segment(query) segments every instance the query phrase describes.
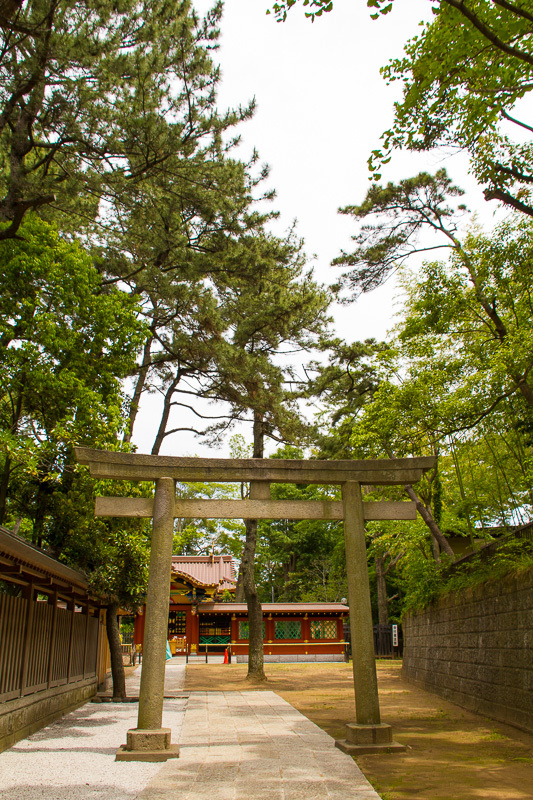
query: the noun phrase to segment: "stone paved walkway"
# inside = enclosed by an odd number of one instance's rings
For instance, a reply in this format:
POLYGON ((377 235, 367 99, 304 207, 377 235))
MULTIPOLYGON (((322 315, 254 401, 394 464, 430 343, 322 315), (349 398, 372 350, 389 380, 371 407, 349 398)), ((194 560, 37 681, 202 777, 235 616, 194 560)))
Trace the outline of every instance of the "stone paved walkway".
MULTIPOLYGON (((380 800, 353 760, 334 748, 334 740, 272 691, 228 692, 195 692, 188 695, 182 691, 185 665, 169 662, 166 667, 165 699, 163 725, 171 727, 173 743, 180 743, 180 757, 161 764, 115 761, 116 749, 125 742, 127 729, 135 727, 138 703, 89 703, 0 754, 0 800, 380 800)), ((126 680, 130 697, 138 691, 140 669, 126 680)))
MULTIPOLYGON (((165 697, 172 697, 181 696, 185 680, 185 659, 181 660, 177 658, 167 660, 165 667, 165 697)), ((140 685, 142 666, 138 666, 135 671, 126 677, 126 691, 128 698, 134 698, 138 700, 140 685)), ((110 686, 106 691, 98 693, 97 697, 110 699, 112 696, 112 689, 110 686)))
POLYGON ((380 800, 353 760, 335 748, 334 740, 272 691, 251 691, 247 692, 198 692, 190 694, 185 713, 180 742, 180 758, 167 762, 139 795, 137 800, 167 800, 174 798, 181 800, 380 800))

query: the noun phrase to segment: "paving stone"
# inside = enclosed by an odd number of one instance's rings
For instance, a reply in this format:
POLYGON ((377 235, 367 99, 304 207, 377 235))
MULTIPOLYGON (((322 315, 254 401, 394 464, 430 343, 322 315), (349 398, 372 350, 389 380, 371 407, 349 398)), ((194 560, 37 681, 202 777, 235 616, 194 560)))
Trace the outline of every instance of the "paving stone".
POLYGON ((271 691, 225 693, 191 693, 186 708, 180 741, 181 758, 164 767, 140 795, 139 800, 198 800, 380 800, 353 760, 336 749, 330 737, 271 691))

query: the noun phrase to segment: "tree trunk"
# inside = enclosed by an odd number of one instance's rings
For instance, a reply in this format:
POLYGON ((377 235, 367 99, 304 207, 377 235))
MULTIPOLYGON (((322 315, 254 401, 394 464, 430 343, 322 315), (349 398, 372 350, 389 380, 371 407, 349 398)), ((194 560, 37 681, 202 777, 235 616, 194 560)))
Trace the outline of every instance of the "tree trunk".
POLYGON ((242 560, 239 566, 237 582, 236 587, 235 598, 235 602, 240 603, 244 603, 245 599, 243 581, 242 560))
POLYGON ((126 697, 125 676, 119 631, 116 618, 119 607, 117 603, 111 603, 107 606, 106 621, 106 630, 110 651, 114 701, 124 701, 126 697))
POLYGON ((0 524, 3 524, 6 516, 7 499, 11 466, 11 459, 9 455, 6 455, 3 470, 0 477, 0 524))
POLYGON ((124 442, 131 442, 133 430, 140 403, 140 399, 145 385, 147 376, 151 361, 151 347, 154 338, 151 334, 145 344, 143 354, 143 362, 139 372, 129 410, 129 422, 127 430, 124 436, 124 442))
POLYGON ((433 535, 431 538, 433 558, 436 563, 440 563, 440 548, 439 543, 435 538, 433 535))
POLYGON ((442 551, 455 560, 455 555, 451 547, 434 519, 430 510, 424 505, 411 485, 407 484, 405 490, 409 497, 415 502, 417 510, 434 538, 438 543, 442 551))
MULTIPOLYGON (((257 519, 245 520, 246 538, 240 569, 245 597, 248 609, 249 633, 249 655, 247 680, 257 684, 267 680, 264 670, 263 643, 263 630, 262 607, 258 597, 254 572, 258 523, 257 519)), ((254 437, 253 458, 262 458, 264 439, 262 416, 258 412, 254 412, 254 422, 253 429, 254 437)), ((264 484, 260 482, 250 482, 250 499, 263 499, 266 486, 270 492, 269 484, 264 484)))
POLYGON ((151 452, 152 455, 158 455, 162 444, 166 434, 167 426, 170 413, 173 394, 181 379, 181 373, 179 369, 177 374, 170 384, 165 394, 163 410, 158 431, 151 452))
POLYGON ((378 621, 379 625, 388 625, 388 601, 386 581, 385 559, 379 556, 375 556, 376 577, 377 585, 378 613, 378 621))
MULTIPOLYGON (((3 524, 6 516, 7 506, 7 500, 9 489, 9 482, 11 474, 12 464, 12 459, 6 452, 4 467, 0 479, 0 524, 3 524)), ((14 405, 10 430, 12 434, 17 434, 20 419, 22 411, 22 401, 23 395, 20 390, 14 405)), ((24 374, 22 385, 26 383, 26 378, 24 374)))
POLYGON ((249 633, 249 654, 247 680, 254 683, 260 683, 267 680, 264 672, 262 608, 255 583, 254 568, 258 525, 256 520, 245 520, 246 534, 246 541, 241 564, 243 576, 243 587, 248 611, 249 633))

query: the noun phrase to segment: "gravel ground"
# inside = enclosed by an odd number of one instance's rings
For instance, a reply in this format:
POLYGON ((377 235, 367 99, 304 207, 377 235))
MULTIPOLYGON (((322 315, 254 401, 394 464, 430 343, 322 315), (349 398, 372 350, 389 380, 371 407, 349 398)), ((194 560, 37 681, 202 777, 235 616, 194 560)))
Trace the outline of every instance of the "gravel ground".
MULTIPOLYGON (((162 763, 115 762, 116 751, 121 744, 125 744, 127 730, 136 727, 138 704, 103 703, 95 704, 89 703, 0 754, 0 800, 134 800, 161 768, 162 763)), ((187 699, 165 700, 162 726, 172 728, 172 743, 178 743, 187 699)))

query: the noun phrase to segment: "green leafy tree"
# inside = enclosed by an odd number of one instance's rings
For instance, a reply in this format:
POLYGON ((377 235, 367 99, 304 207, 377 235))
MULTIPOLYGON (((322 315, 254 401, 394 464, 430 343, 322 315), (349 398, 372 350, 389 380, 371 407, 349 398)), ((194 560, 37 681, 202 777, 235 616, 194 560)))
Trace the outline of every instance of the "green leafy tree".
POLYGON ((350 440, 353 428, 365 406, 372 398, 383 376, 382 362, 386 363, 389 350, 388 344, 370 339, 360 342, 348 343, 338 339, 331 340, 325 339, 320 345, 320 349, 326 352, 329 357, 327 363, 316 361, 309 365, 307 383, 304 387, 304 395, 317 404, 315 445, 320 458, 353 458, 353 452, 350 440))
MULTIPOLYGON (((327 323, 328 295, 312 281, 310 273, 303 273, 304 262, 300 244, 291 234, 285 241, 266 235, 245 239, 233 256, 233 266, 239 265, 237 272, 247 272, 255 278, 245 284, 233 282, 221 296, 230 323, 229 358, 220 368, 218 383, 214 384, 210 396, 230 404, 230 420, 244 419, 251 413, 253 417, 253 458, 263 458, 265 437, 280 440, 294 438, 304 430, 294 406, 295 401, 284 385, 294 377, 291 365, 283 362, 283 356, 310 349, 327 323)), ((246 534, 239 574, 238 596, 242 588, 248 607, 250 638, 248 680, 264 681, 262 634, 262 612, 255 579, 255 559, 258 525, 257 520, 245 520, 246 534)))
MULTIPOLYGON (((154 2, 91 3, 68 0, 32 0, 9 8, 0 18, 5 45, 0 52, 0 145, 2 153, 0 219, 6 222, 0 238, 14 237, 28 209, 46 209, 50 204, 76 218, 75 228, 98 217, 100 233, 103 229, 120 230, 123 223, 123 197, 127 195, 129 212, 147 180, 156 180, 160 188, 178 178, 187 163, 213 162, 224 130, 249 114, 250 108, 219 115, 214 105, 217 76, 209 52, 216 43, 222 5, 218 3, 203 21, 192 11, 190 3, 161 0, 154 2)), ((208 192, 212 179, 206 166, 198 174, 198 185, 208 192)), ((183 181, 175 202, 189 204, 183 181)))
MULTIPOLYGON (((530 39, 533 9, 530 3, 504 2, 497 0, 443 0, 433 4, 435 19, 407 43, 404 57, 393 61, 382 70, 387 81, 401 80, 403 87, 403 100, 396 105, 394 125, 383 134, 383 148, 374 152, 369 162, 379 180, 381 168, 395 149, 429 150, 436 147, 448 147, 467 150, 477 181, 485 187, 484 193, 487 200, 496 199, 528 215, 533 215, 533 206, 530 199, 530 187, 533 180, 533 151, 527 137, 532 129, 520 110, 520 103, 530 92, 533 64, 533 52, 530 39)), ((393 3, 374 0, 371 4, 381 13, 389 11, 393 3)))
POLYGON ((121 382, 130 369, 143 334, 134 298, 114 287, 102 287, 100 275, 88 254, 77 244, 64 240, 53 226, 31 215, 21 227, 22 238, 0 241, 3 270, 0 283, 0 516, 7 525, 17 520, 20 532, 35 543, 87 572, 92 588, 108 605, 108 633, 112 657, 114 696, 124 697, 124 678, 116 620, 118 605, 134 606, 144 586, 146 538, 139 534, 139 525, 114 525, 94 520, 94 484, 74 462, 73 444, 114 448, 124 424, 121 382))
MULTIPOLYGON (((343 543, 341 526, 337 523, 312 520, 286 520, 259 521, 258 529, 258 554, 256 571, 262 597, 266 600, 274 596, 276 600, 292 602, 308 599, 328 601, 341 592, 346 593, 346 588, 340 589, 339 584, 343 584, 345 569, 339 569, 338 549, 343 543)), ((314 485, 272 484, 270 493, 275 500, 326 500, 338 499, 338 487, 318 486, 314 485)), ((304 459, 304 450, 293 445, 283 445, 277 449, 273 458, 304 459)))
MULTIPOLYGON (((474 175, 483 187, 486 200, 495 199, 527 215, 532 215, 531 186, 533 179, 533 150, 528 137, 532 129, 522 110, 524 100, 530 91, 533 66, 533 50, 531 46, 531 27, 533 20, 533 7, 530 2, 512 2, 508 0, 430 0, 434 19, 406 43, 403 57, 392 61, 381 70, 387 82, 401 81, 403 88, 403 99, 395 104, 395 117, 392 125, 382 136, 382 146, 374 150, 368 161, 375 180, 380 180, 383 167, 390 161, 394 150, 426 151, 436 148, 465 150, 469 155, 474 175)), ((311 20, 333 10, 333 0, 302 0, 301 5, 311 20)), ((366 0, 373 19, 396 10, 400 12, 401 0, 366 0)), ((272 5, 278 20, 283 21, 299 0, 283 0, 272 5)))
POLYGON ((115 288, 102 288, 99 274, 88 255, 76 244, 67 242, 47 223, 32 217, 23 227, 24 239, 1 242, 3 271, 0 281, 0 366, 2 373, 0 392, 0 518, 5 521, 18 517, 31 521, 31 538, 38 544, 45 538, 53 548, 53 538, 46 531, 50 499, 57 486, 68 495, 72 474, 72 447, 74 443, 102 446, 114 442, 123 425, 121 380, 129 371, 142 335, 133 298, 115 288))
MULTIPOLYGON (((482 322, 482 327, 491 334, 483 355, 495 354, 489 371, 502 377, 505 371, 507 388, 502 391, 520 394, 529 409, 533 406, 533 391, 530 382, 530 353, 518 344, 515 332, 514 314, 519 312, 518 302, 521 307, 519 328, 527 323, 528 314, 527 285, 529 269, 530 225, 514 222, 501 226, 493 238, 478 236, 473 232, 462 242, 457 233, 457 212, 462 213, 462 205, 452 206, 447 199, 459 197, 463 193, 451 183, 445 171, 441 170, 434 176, 422 173, 415 177, 382 187, 377 185, 370 189, 362 205, 346 207, 342 212, 364 221, 359 233, 353 237, 358 247, 351 253, 344 253, 335 260, 336 264, 351 267, 341 281, 357 296, 358 292, 371 289, 383 282, 401 263, 414 254, 443 248, 452 250, 455 270, 446 279, 440 267, 426 268, 425 316, 439 336, 451 319, 434 301, 445 294, 449 294, 449 303, 453 304, 453 293, 467 284, 470 289, 469 298, 482 322), (427 241, 421 237, 426 230, 437 238, 427 241), (518 262, 515 270, 513 265, 516 258, 518 262)), ((464 325, 463 311, 468 314, 467 309, 455 305, 455 325, 464 325)))
MULTIPOLYGON (((242 521, 236 520, 210 519, 185 519, 177 518, 173 550, 174 554, 210 554, 214 552, 232 555, 236 561, 240 560, 243 545, 244 527, 242 521)), ((177 498, 222 499, 241 499, 241 485, 228 483, 195 483, 177 484, 176 494, 177 498)))

